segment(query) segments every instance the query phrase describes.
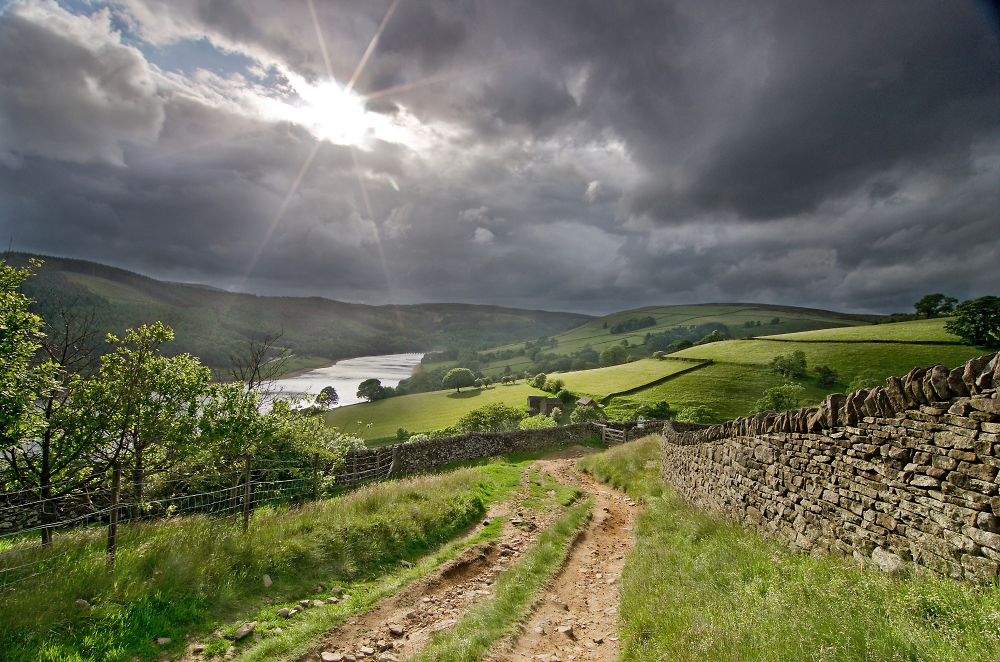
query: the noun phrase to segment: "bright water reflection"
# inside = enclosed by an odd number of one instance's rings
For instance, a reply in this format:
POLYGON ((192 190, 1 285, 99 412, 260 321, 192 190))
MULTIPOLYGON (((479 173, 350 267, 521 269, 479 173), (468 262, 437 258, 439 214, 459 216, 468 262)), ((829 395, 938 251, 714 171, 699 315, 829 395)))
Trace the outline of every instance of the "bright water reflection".
POLYGON ((282 394, 289 397, 316 396, 325 386, 333 386, 340 398, 339 405, 347 405, 362 402, 356 395, 359 384, 366 379, 375 378, 380 380, 383 386, 396 386, 400 380, 410 376, 414 366, 420 363, 423 353, 409 353, 392 355, 361 357, 342 360, 331 366, 316 369, 295 377, 277 380, 276 386, 282 389, 282 394))

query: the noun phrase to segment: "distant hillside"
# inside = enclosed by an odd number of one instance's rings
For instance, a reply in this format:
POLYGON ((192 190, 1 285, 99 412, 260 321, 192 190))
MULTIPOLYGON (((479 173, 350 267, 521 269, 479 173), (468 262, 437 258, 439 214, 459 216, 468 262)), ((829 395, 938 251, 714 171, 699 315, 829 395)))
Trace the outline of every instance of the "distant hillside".
POLYGON ((482 354, 485 375, 498 376, 509 365, 514 373, 527 370, 548 372, 596 366, 596 354, 610 345, 627 342, 629 354, 636 358, 648 357, 656 349, 663 349, 672 339, 686 337, 695 341, 718 328, 732 338, 743 338, 873 324, 885 316, 852 314, 817 309, 753 303, 714 303, 689 305, 655 306, 619 312, 590 320, 574 328, 556 335, 537 352, 535 360, 530 357, 533 351, 522 344, 511 344, 494 348, 482 354), (545 357, 581 357, 574 361, 540 358, 545 357), (646 343, 647 333, 654 342, 646 343), (589 361, 595 365, 583 365, 589 361))
POLYGON ((230 355, 245 351, 248 339, 283 330, 281 342, 292 349, 296 357, 289 367, 307 367, 349 357, 419 351, 445 347, 478 349, 564 332, 594 318, 588 315, 461 304, 431 304, 384 306, 345 303, 318 297, 270 297, 231 293, 208 286, 160 281, 128 271, 89 261, 11 253, 7 261, 14 266, 25 266, 33 256, 45 262, 23 286, 24 293, 36 301, 35 310, 48 320, 60 302, 73 302, 82 310, 93 311, 100 331, 119 334, 128 327, 160 320, 174 328, 177 340, 165 348, 170 354, 187 352, 200 357, 205 364, 215 367, 228 366, 230 355))

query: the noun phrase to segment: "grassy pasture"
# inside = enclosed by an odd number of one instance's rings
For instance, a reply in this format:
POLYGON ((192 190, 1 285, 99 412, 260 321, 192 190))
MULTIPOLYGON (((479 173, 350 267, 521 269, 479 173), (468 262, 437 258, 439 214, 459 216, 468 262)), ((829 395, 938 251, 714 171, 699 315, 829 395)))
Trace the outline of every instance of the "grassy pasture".
POLYGON ((458 393, 454 390, 426 392, 336 408, 326 414, 326 423, 352 433, 358 433, 367 440, 394 440, 397 429, 401 426, 414 433, 444 428, 457 422, 465 413, 488 404, 498 403, 525 406, 528 395, 546 395, 541 391, 523 383, 512 385, 496 385, 486 389, 467 388, 458 393), (364 427, 370 423, 371 427, 364 427))
POLYGON ((947 318, 936 318, 927 320, 921 320, 855 327, 842 327, 792 333, 776 336, 762 336, 793 340, 826 341, 892 340, 897 341, 920 341, 961 342, 961 339, 947 332, 944 328, 947 318))
MULTIPOLYGON (((607 408, 610 415, 620 415, 634 411, 641 404, 651 405, 664 400, 676 411, 686 406, 700 404, 708 406, 719 422, 747 414, 766 389, 788 382, 764 366, 716 363, 655 386, 627 395, 613 398, 607 408)), ((807 389, 807 397, 821 399, 826 392, 816 387, 812 390, 807 389)))
POLYGON ((846 384, 861 372, 876 372, 883 378, 893 375, 903 375, 916 366, 926 367, 941 363, 952 368, 984 353, 977 348, 960 345, 853 344, 831 343, 777 343, 759 340, 736 341, 714 343, 681 351, 676 355, 698 358, 709 358, 722 363, 742 363, 766 366, 775 355, 786 355, 798 350, 805 352, 808 368, 826 364, 839 371, 846 384))
MULTIPOLYGON (((351 432, 358 431, 372 446, 394 442, 397 428, 402 427, 414 433, 443 428, 454 424, 465 414, 474 409, 493 403, 524 406, 529 395, 552 395, 521 382, 513 385, 495 385, 487 389, 468 388, 459 393, 453 390, 428 392, 395 397, 370 403, 364 403, 337 408, 325 414, 327 424, 351 432)), ((567 388, 575 394, 586 395, 599 399, 611 393, 641 386, 690 367, 690 363, 673 361, 642 360, 622 365, 569 373, 553 373, 554 377, 564 380, 567 388)))
MULTIPOLYGON (((650 307, 616 313, 587 322, 573 329, 554 336, 558 341, 558 347, 542 352, 569 355, 589 345, 598 351, 627 339, 631 345, 641 345, 647 332, 659 333, 676 326, 695 326, 711 322, 719 322, 727 325, 735 337, 798 332, 831 327, 870 325, 862 316, 855 316, 826 311, 751 304, 702 304, 650 307), (642 317, 650 316, 657 320, 657 324, 631 333, 610 334, 609 329, 616 323, 634 317, 642 317), (760 320, 761 326, 745 327, 744 322, 760 320), (769 323, 776 316, 781 322, 775 325, 769 323)), ((529 368, 532 362, 525 357, 515 357, 509 360, 495 362, 483 372, 491 376, 500 374, 507 364, 514 372, 529 368)), ((497 350, 511 349, 516 350, 524 345, 518 344, 499 346, 497 350)))
MULTIPOLYGON (((347 586, 350 592, 378 591, 373 583, 398 568, 398 560, 415 560, 466 531, 469 525, 479 520, 490 502, 506 498, 519 484, 524 465, 496 462, 443 474, 369 486, 347 495, 292 508, 264 509, 256 511, 246 534, 229 520, 218 520, 200 515, 122 526, 116 564, 112 572, 105 568, 103 552, 105 530, 82 528, 56 538, 54 581, 39 585, 26 584, 0 596, 0 658, 6 661, 79 661, 153 659, 160 651, 150 643, 157 637, 171 637, 170 652, 177 653, 185 646, 185 633, 192 630, 200 637, 219 627, 228 635, 244 620, 258 620, 258 632, 267 637, 280 624, 287 642, 296 623, 277 618, 278 609, 315 594, 317 584, 347 586), (81 613, 72 604, 78 597, 88 600, 94 608, 81 613), (265 590, 260 578, 267 572, 275 583, 265 590), (274 604, 261 603, 266 595, 274 604)), ((212 637, 209 653, 221 654, 230 643, 212 637)), ((365 605, 348 603, 346 610, 365 605)))
MULTIPOLYGON (((777 342, 755 339, 718 342, 682 350, 676 356, 713 359, 713 365, 639 392, 614 398, 608 408, 618 415, 633 411, 640 405, 665 400, 675 409, 697 404, 708 406, 719 421, 752 413, 754 405, 765 389, 791 382, 769 370, 768 364, 774 356, 801 350, 806 354, 808 370, 825 364, 839 372, 840 379, 831 387, 821 387, 811 372, 806 377, 793 381, 806 389, 803 405, 819 403, 827 393, 846 391, 850 382, 862 374, 881 381, 887 377, 904 375, 916 366, 927 367, 940 363, 952 368, 982 354, 982 350, 964 345, 939 345, 821 342, 777 342)), ((880 339, 927 340, 943 333, 941 319, 915 322, 824 330, 794 335, 799 338, 821 340, 825 334, 835 335, 837 340, 871 340, 871 331, 877 331, 880 339)))
POLYGON ((623 571, 620 633, 623 659, 641 661, 668 660, 708 662, 745 660, 855 662, 879 660, 936 660, 960 662, 990 662, 1000 657, 1000 591, 997 587, 977 588, 950 580, 930 577, 893 578, 871 567, 831 558, 789 553, 782 545, 696 508, 678 498, 656 477, 658 444, 649 438, 582 459, 578 465, 600 479, 624 488, 633 498, 648 502, 635 527, 636 544, 623 571))
POLYGON ((663 361, 647 359, 616 366, 566 373, 554 373, 553 377, 564 380, 566 388, 575 394, 588 396, 599 399, 612 393, 634 388, 663 378, 691 367, 691 363, 675 361, 663 361))

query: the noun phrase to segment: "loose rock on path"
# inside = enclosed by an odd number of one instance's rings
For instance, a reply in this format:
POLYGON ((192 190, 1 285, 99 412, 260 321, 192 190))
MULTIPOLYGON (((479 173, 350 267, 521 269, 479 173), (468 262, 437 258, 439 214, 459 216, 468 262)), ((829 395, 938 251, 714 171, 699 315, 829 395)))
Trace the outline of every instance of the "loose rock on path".
MULTIPOLYGON (((534 463, 543 473, 548 473, 564 484, 578 487, 594 497, 594 516, 571 550, 566 563, 539 597, 535 610, 517 638, 499 642, 488 659, 495 662, 522 660, 617 660, 618 649, 616 631, 619 575, 632 544, 630 532, 636 510, 619 494, 573 469, 577 459, 595 450, 577 446, 548 455, 534 463)), ((492 594, 495 575, 515 563, 536 537, 561 514, 557 508, 545 513, 517 509, 520 498, 492 507, 486 519, 506 519, 500 539, 472 546, 429 577, 414 582, 366 612, 349 617, 347 621, 325 634, 299 662, 368 660, 390 662, 405 660, 425 645, 432 634, 458 623, 473 604, 492 594)))

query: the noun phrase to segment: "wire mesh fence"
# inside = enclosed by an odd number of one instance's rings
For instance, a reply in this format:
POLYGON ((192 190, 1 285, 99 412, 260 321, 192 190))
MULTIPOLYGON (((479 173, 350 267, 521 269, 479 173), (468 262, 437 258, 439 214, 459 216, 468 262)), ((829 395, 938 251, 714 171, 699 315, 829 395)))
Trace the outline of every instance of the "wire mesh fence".
POLYGON ((114 469, 97 485, 90 481, 76 489, 67 489, 67 483, 58 484, 64 493, 57 497, 42 497, 55 485, 0 492, 0 591, 26 584, 43 583, 75 556, 92 560, 103 554, 109 566, 113 564, 117 547, 128 538, 136 523, 199 514, 222 526, 242 526, 245 530, 254 511, 269 506, 292 506, 340 493, 370 482, 384 480, 392 474, 392 454, 351 451, 338 467, 323 467, 317 456, 311 465, 278 461, 255 464, 247 457, 243 467, 231 467, 229 474, 157 475, 140 482, 125 480, 120 467, 114 469))

